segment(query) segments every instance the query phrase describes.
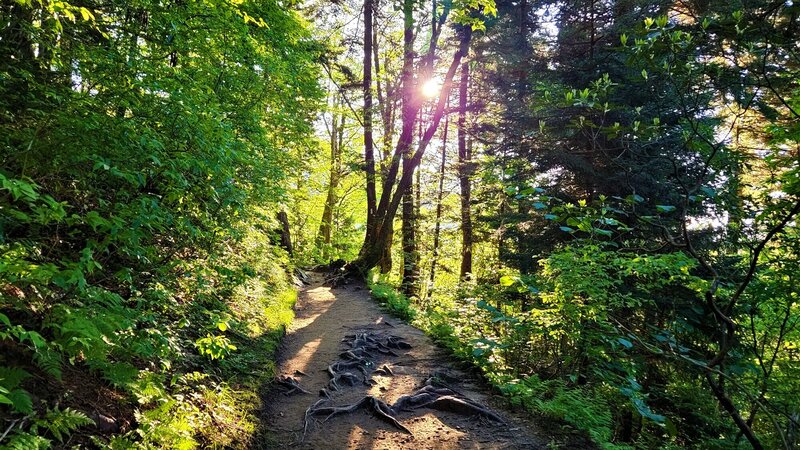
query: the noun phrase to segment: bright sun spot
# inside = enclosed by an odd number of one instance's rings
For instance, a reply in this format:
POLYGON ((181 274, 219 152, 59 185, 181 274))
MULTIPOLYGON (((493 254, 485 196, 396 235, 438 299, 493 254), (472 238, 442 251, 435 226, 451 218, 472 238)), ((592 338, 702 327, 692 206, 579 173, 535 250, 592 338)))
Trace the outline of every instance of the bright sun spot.
POLYGON ((439 79, 433 78, 427 81, 423 84, 421 89, 423 95, 427 98, 432 98, 436 97, 439 93, 441 88, 441 84, 439 79))

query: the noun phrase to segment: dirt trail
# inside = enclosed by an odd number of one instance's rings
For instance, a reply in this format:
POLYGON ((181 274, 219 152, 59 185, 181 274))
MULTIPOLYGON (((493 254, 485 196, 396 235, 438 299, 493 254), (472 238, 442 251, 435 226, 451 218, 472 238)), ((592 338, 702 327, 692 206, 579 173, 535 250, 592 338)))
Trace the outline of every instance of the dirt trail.
POLYGON ((279 375, 293 377, 309 394, 297 392, 284 396, 287 389, 277 385, 266 397, 265 425, 274 440, 267 446, 276 448, 329 449, 513 449, 536 449, 546 447, 529 424, 512 413, 497 409, 489 393, 474 378, 455 368, 445 353, 419 330, 405 324, 381 311, 364 286, 353 285, 336 288, 323 287, 316 278, 316 283, 301 292, 296 307, 296 317, 284 341, 280 361, 279 375), (324 406, 351 405, 369 394, 391 405, 401 396, 410 394, 422 387, 433 376, 466 398, 491 408, 505 419, 506 424, 498 424, 485 419, 425 408, 396 414, 398 421, 414 434, 409 435, 365 410, 335 416, 324 422, 324 417, 311 418, 304 437, 305 411, 323 397, 318 396, 322 389, 329 389, 331 394, 324 406), (375 361, 375 370, 387 364, 391 371, 373 371, 370 377, 374 382, 369 385, 362 382, 341 386, 340 390, 330 390, 327 367, 342 359, 341 354, 350 348, 346 337, 365 332, 378 337, 396 336, 411 345, 410 349, 395 350, 375 361))

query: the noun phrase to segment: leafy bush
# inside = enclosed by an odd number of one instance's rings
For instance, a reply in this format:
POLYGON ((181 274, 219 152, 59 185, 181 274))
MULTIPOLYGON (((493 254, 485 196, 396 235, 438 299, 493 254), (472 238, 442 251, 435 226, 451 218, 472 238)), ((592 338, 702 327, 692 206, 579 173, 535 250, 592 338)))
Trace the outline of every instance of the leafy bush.
POLYGON ((418 311, 412 304, 410 300, 400 293, 393 287, 380 280, 374 281, 372 275, 368 279, 368 284, 374 298, 392 314, 404 320, 412 321, 418 316, 418 311))
MULTIPOLYGON (((169 9, 159 2, 147 0, 137 3, 13 2, 0 10, 0 74, 0 304, 0 419, 11 422, 0 445, 40 449, 63 441, 99 407, 71 387, 92 387, 109 395, 124 435, 96 445, 159 447, 203 446, 213 433, 220 446, 245 446, 253 427, 227 427, 204 419, 208 407, 230 408, 236 423, 253 423, 252 400, 237 408, 240 385, 254 390, 274 374, 268 360, 291 313, 292 296, 286 275, 291 266, 287 253, 273 245, 274 218, 286 198, 278 184, 300 167, 320 94, 316 61, 320 46, 312 41, 304 19, 275 2, 213 2, 202 5, 190 2, 169 9), (180 380, 194 373, 216 373, 219 380, 195 379, 186 385, 180 380), (227 362, 250 360, 248 372, 238 371, 227 362), (5 37, 11 29, 20 40, 15 46, 5 37), (139 430, 123 429, 138 416, 139 430)), ((82 432, 71 443, 89 444, 82 432)))
MULTIPOLYGON (((498 383, 500 390, 507 395, 512 403, 523 406, 529 410, 557 419, 565 421, 578 429, 587 431, 596 442, 607 444, 611 441, 613 432, 612 428, 613 424, 611 410, 603 397, 587 390, 575 387, 568 387, 560 380, 541 381, 536 375, 520 380, 512 380, 498 383)), ((606 448, 626 448, 606 444, 606 448)))

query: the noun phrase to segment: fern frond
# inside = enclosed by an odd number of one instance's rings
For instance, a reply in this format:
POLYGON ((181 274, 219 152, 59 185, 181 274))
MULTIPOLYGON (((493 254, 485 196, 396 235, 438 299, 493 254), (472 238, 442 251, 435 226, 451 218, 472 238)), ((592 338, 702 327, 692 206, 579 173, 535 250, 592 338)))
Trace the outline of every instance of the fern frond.
POLYGON ((86 425, 93 425, 96 423, 84 413, 70 408, 66 408, 62 410, 55 408, 48 411, 44 419, 40 424, 45 427, 60 443, 75 430, 86 425))
POLYGON ((31 376, 28 372, 20 368, 14 367, 0 366, 0 386, 10 390, 19 386, 21 382, 31 376))
POLYGON ((3 447, 9 450, 46 450, 51 448, 51 441, 40 436, 27 433, 21 433, 10 436, 10 441, 3 447))
POLYGON ((61 367, 62 367, 62 355, 49 347, 48 347, 37 350, 34 354, 33 357, 34 362, 41 370, 59 380, 61 379, 62 375, 61 367))

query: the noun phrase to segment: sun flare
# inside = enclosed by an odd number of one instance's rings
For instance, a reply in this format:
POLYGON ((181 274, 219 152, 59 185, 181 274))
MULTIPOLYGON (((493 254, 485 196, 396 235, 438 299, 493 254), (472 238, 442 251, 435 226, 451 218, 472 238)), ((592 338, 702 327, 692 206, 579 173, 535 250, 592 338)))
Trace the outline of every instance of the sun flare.
POLYGON ((426 81, 421 87, 421 91, 424 97, 428 98, 432 98, 437 97, 442 87, 440 80, 436 79, 437 78, 433 78, 426 81))

